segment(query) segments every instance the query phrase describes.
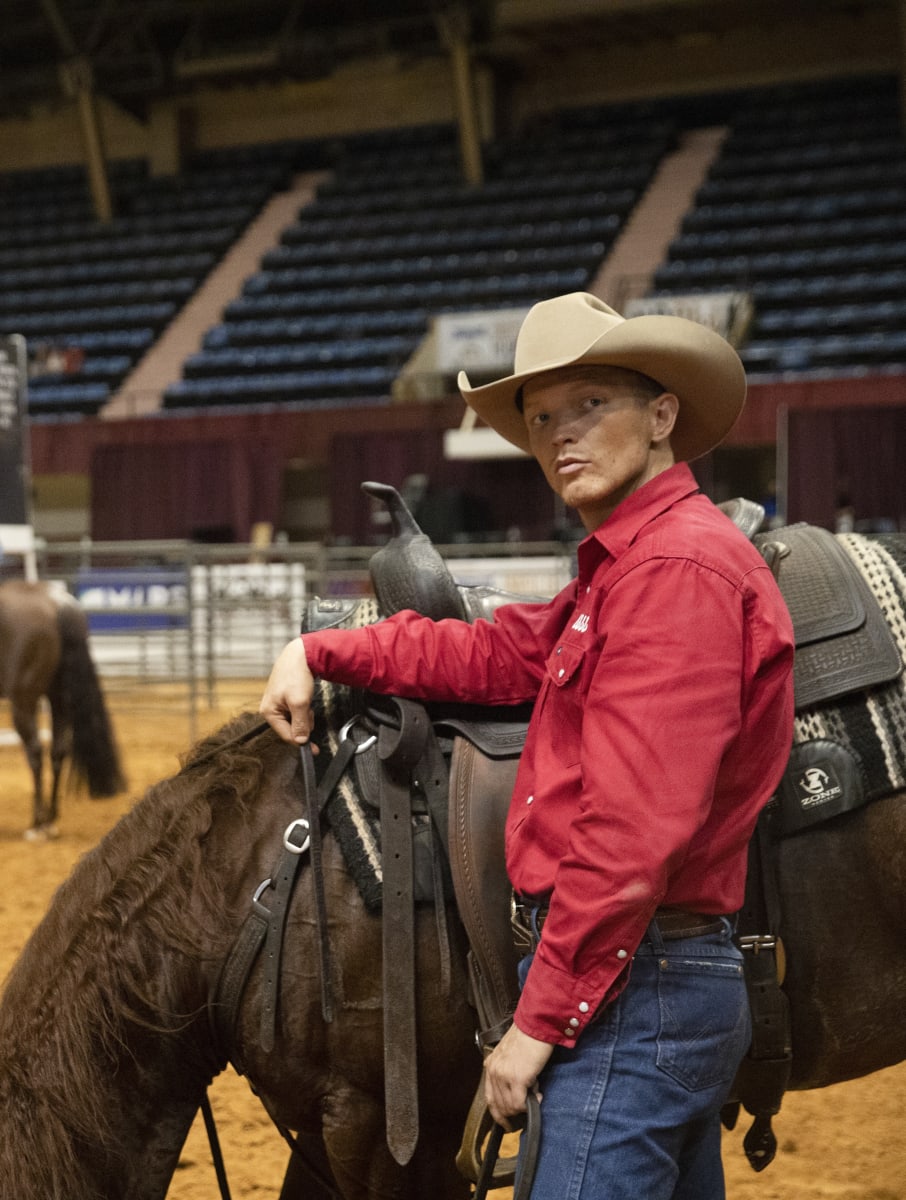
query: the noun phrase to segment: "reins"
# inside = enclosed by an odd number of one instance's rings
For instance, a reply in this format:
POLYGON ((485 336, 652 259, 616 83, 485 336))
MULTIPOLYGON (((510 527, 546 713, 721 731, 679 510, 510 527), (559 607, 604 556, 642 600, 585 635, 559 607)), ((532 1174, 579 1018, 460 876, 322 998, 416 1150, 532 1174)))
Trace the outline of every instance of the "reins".
MULTIPOLYGON (((323 1018, 329 1023, 333 1018, 333 1002, 330 981, 330 955, 326 921, 320 829, 320 819, 327 802, 356 753, 370 746, 369 740, 358 744, 351 735, 354 719, 347 722, 340 731, 338 748, 318 785, 310 743, 299 747, 303 816, 292 819, 282 835, 283 851, 274 872, 255 889, 250 911, 225 962, 208 1006, 210 1026, 220 1061, 231 1061, 238 1074, 246 1073, 235 1047, 234 1033, 246 980, 263 947, 270 947, 264 980, 260 1035, 264 1049, 272 1049, 275 1042, 280 953, 290 901, 304 852, 310 850, 313 891, 318 918, 323 1018), (264 902, 270 892, 269 906, 264 902)), ((230 1191, 211 1107, 206 1093, 201 1107, 222 1200, 230 1200, 230 1191)), ((263 720, 226 743, 217 746, 187 765, 187 770, 206 763, 222 751, 244 743, 269 727, 263 720)), ((306 1161, 306 1170, 323 1186, 334 1192, 334 1186, 306 1161)), ((293 1151, 298 1148, 291 1132, 277 1124, 277 1129, 293 1151)))
POLYGON ((208 1094, 205 1092, 200 1106, 211 1151, 214 1168, 222 1200, 232 1200, 224 1161, 214 1118, 208 1094))
MULTIPOLYGON (((540 1143, 541 1110, 537 1094, 530 1090, 526 1096, 526 1111, 521 1120, 514 1118, 513 1125, 522 1129, 521 1140, 523 1151, 517 1168, 513 1191, 513 1200, 528 1200, 533 1185, 540 1143)), ((502 1140, 507 1131, 495 1121, 487 1141, 480 1173, 471 1200, 486 1200, 489 1191, 500 1186, 494 1179, 494 1170, 499 1157, 502 1140)))

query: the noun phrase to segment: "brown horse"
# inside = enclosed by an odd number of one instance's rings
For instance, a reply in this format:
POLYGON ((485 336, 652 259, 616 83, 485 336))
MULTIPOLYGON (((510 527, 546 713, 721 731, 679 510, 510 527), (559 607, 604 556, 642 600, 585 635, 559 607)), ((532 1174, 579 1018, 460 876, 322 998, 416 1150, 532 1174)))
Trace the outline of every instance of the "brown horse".
MULTIPOLYGON (((22 1199, 163 1200, 187 1132, 213 1075, 225 1066, 206 1015, 207 1000, 258 886, 273 873, 286 827, 303 812, 298 753, 267 731, 237 744, 234 735, 259 723, 248 716, 201 745, 181 773, 153 788, 74 869, 9 976, 0 1010, 0 1174, 5 1194, 22 1199), (222 750, 201 762, 217 743, 222 750)), ((296 889, 288 921, 276 1044, 267 1052, 260 1047, 262 965, 259 961, 244 995, 238 1036, 249 1081, 279 1127, 293 1130, 343 1198, 466 1197, 468 1188, 453 1164, 458 1135, 480 1070, 466 990, 462 936, 452 921, 453 969, 449 992, 441 986, 433 915, 422 908, 416 913, 421 1137, 409 1166, 400 1167, 387 1149, 384 1130, 380 918, 368 913, 343 864, 336 841, 327 835, 323 847, 333 969, 334 1021, 323 1021, 312 893, 304 875, 296 889)), ((299 1200, 330 1195, 307 1182, 299 1200)))
POLYGON ((44 584, 12 579, 0 585, 0 696, 10 700, 14 726, 21 740, 32 773, 34 790, 32 836, 52 836, 58 813, 61 773, 68 757, 76 780, 87 784, 91 797, 110 797, 126 787, 103 696, 89 648, 87 623, 83 612, 71 597, 57 595, 44 584), (49 798, 45 799, 42 781, 44 757, 38 725, 38 704, 45 696, 50 706, 51 724, 50 760, 52 776, 49 798))

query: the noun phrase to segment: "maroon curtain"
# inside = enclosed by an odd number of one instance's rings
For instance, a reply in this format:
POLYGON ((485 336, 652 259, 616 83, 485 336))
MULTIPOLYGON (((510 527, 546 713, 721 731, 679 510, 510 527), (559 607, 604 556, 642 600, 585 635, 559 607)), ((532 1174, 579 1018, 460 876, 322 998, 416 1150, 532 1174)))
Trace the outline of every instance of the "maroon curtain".
POLYGON ((824 410, 789 410, 787 424, 787 452, 788 464, 787 515, 789 522, 803 521, 834 530, 838 511, 849 506, 858 529, 875 530, 891 527, 906 530, 906 407, 885 406, 824 410))
POLYGON ((428 485, 421 507, 414 514, 425 532, 437 542, 458 539, 495 540, 518 530, 520 540, 545 540, 554 536, 557 518, 554 498, 537 464, 529 458, 469 461, 444 459, 442 430, 336 435, 331 439, 330 490, 333 535, 363 545, 384 542, 388 530, 374 520, 375 504, 360 491, 363 480, 388 484, 400 490, 412 475, 426 475, 428 485))
POLYGON ((183 538, 205 541, 248 541, 254 523, 270 522, 276 526, 279 518, 282 457, 275 442, 264 440, 230 441, 210 440, 194 442, 101 445, 94 448, 91 461, 92 499, 92 537, 96 540, 183 538))

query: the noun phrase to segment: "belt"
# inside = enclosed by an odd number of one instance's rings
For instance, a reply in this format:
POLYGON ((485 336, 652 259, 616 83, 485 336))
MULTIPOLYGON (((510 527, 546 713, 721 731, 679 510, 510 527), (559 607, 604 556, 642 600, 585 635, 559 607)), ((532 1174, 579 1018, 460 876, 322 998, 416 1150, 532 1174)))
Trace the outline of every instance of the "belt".
POLYGON ((724 928, 724 918, 718 915, 701 914, 678 908, 660 908, 655 911, 654 918, 661 936, 665 940, 676 940, 693 937, 697 937, 719 932, 724 928))
MULTIPOLYGON (((656 923, 661 936, 665 941, 704 936, 721 931, 724 919, 718 915, 697 913, 675 907, 664 907, 656 909, 653 919, 656 923)), ((540 902, 530 897, 514 895, 511 908, 511 919, 518 946, 523 944, 527 938, 532 939, 540 935, 548 913, 547 901, 540 902)))

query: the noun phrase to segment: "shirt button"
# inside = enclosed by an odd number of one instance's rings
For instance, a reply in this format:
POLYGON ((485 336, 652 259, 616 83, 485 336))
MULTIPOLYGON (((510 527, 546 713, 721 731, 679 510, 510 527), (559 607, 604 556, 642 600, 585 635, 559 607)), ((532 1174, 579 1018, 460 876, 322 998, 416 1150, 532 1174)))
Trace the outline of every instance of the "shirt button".
POLYGON ((581 1013, 586 1013, 589 1011, 589 1007, 588 1003, 583 1001, 579 1003, 578 1008, 581 1013))
POLYGON ((534 797, 533 795, 529 795, 526 800, 526 804, 529 805, 533 804, 534 797))
POLYGON ((591 588, 589 584, 586 588, 586 594, 590 594, 591 588))
POLYGON ((558 655, 562 654, 562 650, 563 648, 562 646, 558 646, 556 650, 556 654, 558 655))
POLYGON ((561 678, 563 677, 565 673, 565 669, 561 668, 558 672, 558 677, 561 678))
POLYGON ((627 950, 620 948, 616 953, 617 958, 623 960, 627 958, 628 954, 627 950))
POLYGON ((571 1018, 569 1023, 572 1028, 578 1028, 580 1023, 578 1019, 574 1017, 575 1018, 571 1018))
POLYGON ((575 1031, 569 1028, 568 1028, 563 1031, 564 1037, 571 1039, 575 1039, 575 1031))

